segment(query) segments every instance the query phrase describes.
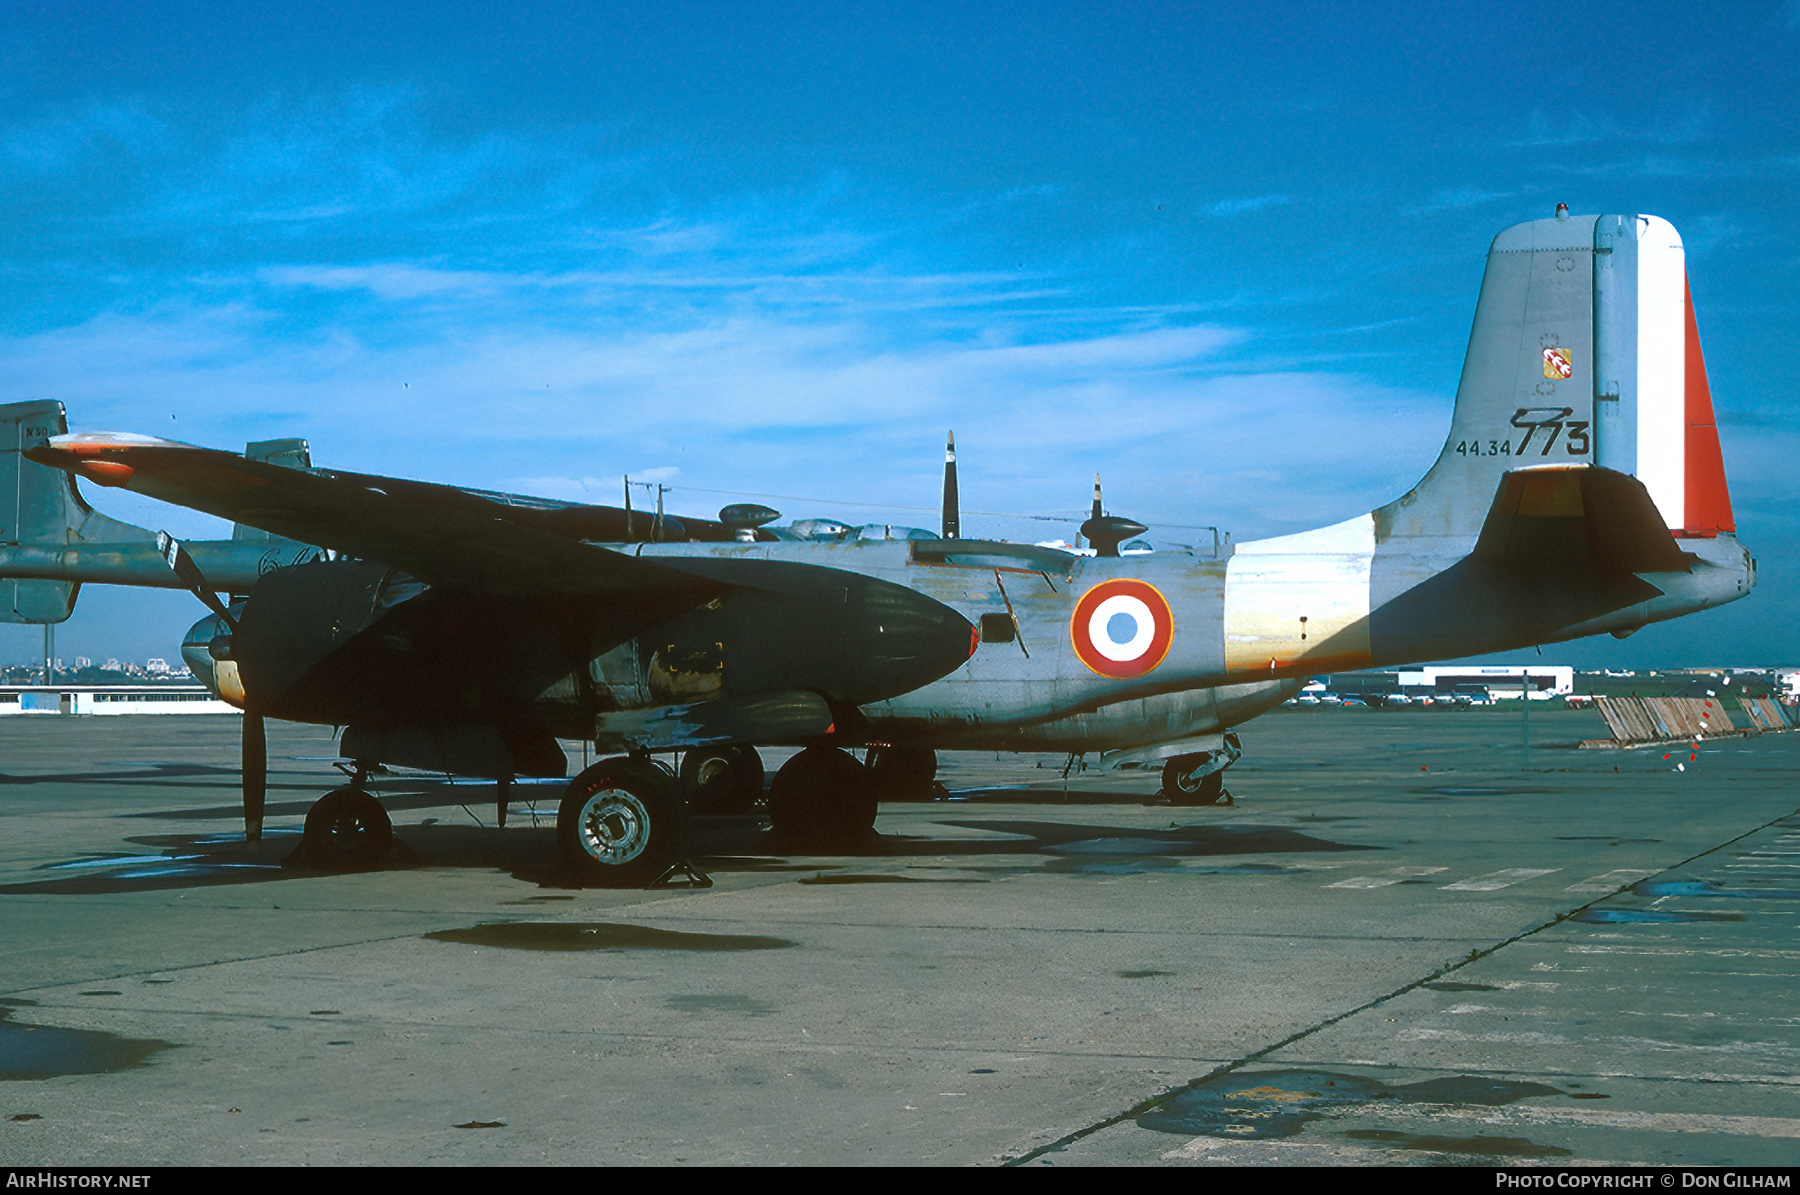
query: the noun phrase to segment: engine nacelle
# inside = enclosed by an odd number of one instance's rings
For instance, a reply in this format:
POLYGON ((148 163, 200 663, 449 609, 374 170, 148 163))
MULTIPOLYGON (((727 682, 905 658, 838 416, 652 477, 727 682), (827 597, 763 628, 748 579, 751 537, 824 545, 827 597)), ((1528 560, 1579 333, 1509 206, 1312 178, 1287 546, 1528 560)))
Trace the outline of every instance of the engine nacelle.
POLYGON ((196 674, 225 700, 281 719, 372 728, 490 726, 588 738, 598 717, 616 710, 806 692, 846 708, 895 696, 939 679, 968 659, 976 642, 973 625, 948 606, 900 585, 836 570, 766 561, 722 562, 705 558, 668 560, 664 565, 721 582, 717 597, 621 599, 615 595, 524 600, 428 586, 378 564, 352 561, 318 562, 265 574, 234 613, 235 628, 219 617, 204 618, 189 631, 182 654, 196 674))

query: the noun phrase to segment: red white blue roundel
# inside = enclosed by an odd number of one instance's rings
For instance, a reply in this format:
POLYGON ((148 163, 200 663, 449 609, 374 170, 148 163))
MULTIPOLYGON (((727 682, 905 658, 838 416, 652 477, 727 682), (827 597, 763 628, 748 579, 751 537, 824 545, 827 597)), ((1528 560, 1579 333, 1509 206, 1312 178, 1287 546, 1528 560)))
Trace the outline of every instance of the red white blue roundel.
POLYGON ((1140 580, 1112 579, 1093 586, 1077 601, 1070 625, 1073 647, 1084 664, 1097 674, 1114 679, 1126 679, 1144 675, 1160 665, 1172 643, 1173 621, 1168 602, 1156 588, 1140 580))

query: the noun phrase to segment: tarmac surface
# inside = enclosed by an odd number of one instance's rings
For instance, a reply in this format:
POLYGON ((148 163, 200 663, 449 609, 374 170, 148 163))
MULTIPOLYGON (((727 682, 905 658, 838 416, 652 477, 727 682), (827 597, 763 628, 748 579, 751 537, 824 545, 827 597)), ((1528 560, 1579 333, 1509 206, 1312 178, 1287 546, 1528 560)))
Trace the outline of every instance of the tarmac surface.
POLYGON ((327 729, 271 725, 270 834, 257 852, 241 843, 233 717, 11 717, 0 733, 0 1165, 367 1164, 1578 1164, 1791 1165, 1800 1160, 1800 938, 1800 734, 1717 740, 1689 750, 1576 751, 1573 742, 1605 734, 1595 713, 1532 713, 1528 758, 1517 712, 1329 710, 1275 713, 1243 728, 1246 757, 1228 776, 1235 807, 1159 806, 1155 772, 1061 772, 1061 757, 947 755, 948 802, 886 805, 866 850, 833 857, 786 854, 757 818, 701 819, 694 850, 713 888, 621 891, 579 887, 555 862, 553 786, 497 830, 490 786, 389 778, 381 786, 404 848, 384 869, 344 875, 283 866, 310 800, 337 783, 327 729))

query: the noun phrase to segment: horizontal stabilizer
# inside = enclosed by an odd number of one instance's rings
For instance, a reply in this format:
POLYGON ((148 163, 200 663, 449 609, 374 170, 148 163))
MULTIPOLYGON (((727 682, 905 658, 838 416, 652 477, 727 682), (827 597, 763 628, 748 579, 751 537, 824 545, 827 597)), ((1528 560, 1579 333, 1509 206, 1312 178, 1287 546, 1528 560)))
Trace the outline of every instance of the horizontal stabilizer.
POLYGON ((1641 480, 1598 465, 1556 465, 1519 468, 1502 474, 1474 550, 1457 564, 1383 601, 1371 614, 1371 653, 1382 659, 1428 659, 1470 655, 1569 637, 1568 628, 1616 629, 1602 623, 1638 612, 1626 625, 1638 625, 1649 616, 1647 604, 1667 592, 1669 574, 1691 575, 1697 558, 1681 549, 1641 480))
POLYGON ((1679 547, 1642 481, 1604 467, 1584 465, 1550 465, 1517 469, 1504 473, 1471 558, 1522 573, 1582 569, 1639 574, 1689 572, 1695 558, 1679 547))

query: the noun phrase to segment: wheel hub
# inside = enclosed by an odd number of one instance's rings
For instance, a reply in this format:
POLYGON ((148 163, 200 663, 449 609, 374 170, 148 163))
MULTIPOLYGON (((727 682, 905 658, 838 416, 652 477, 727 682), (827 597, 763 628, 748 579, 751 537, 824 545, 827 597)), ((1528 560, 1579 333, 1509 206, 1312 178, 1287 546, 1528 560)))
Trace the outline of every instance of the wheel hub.
POLYGON ((720 757, 708 758, 700 767, 697 776, 697 786, 703 791, 727 788, 733 780, 732 768, 729 760, 720 757))
POLYGON ((580 844, 588 855, 600 863, 614 866, 629 863, 643 853, 649 843, 651 831, 651 815, 639 798, 622 789, 605 789, 587 798, 582 807, 579 823, 580 844))

